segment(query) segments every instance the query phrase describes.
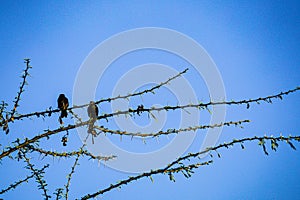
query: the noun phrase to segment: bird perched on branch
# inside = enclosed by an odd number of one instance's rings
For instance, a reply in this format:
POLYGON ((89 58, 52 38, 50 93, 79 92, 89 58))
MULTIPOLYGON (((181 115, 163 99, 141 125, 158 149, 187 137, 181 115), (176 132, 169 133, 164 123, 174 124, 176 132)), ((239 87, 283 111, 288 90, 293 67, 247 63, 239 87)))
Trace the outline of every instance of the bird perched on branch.
POLYGON ((93 128, 94 124, 97 119, 99 112, 99 110, 97 106, 94 101, 90 101, 90 103, 87 110, 88 114, 88 115, 90 118, 90 122, 88 130, 88 133, 92 133, 93 132, 93 128))
POLYGON ((67 109, 69 105, 68 99, 66 98, 64 94, 60 94, 57 100, 58 106, 58 107, 61 111, 60 119, 61 118, 67 117, 68 113, 67 114, 67 109))

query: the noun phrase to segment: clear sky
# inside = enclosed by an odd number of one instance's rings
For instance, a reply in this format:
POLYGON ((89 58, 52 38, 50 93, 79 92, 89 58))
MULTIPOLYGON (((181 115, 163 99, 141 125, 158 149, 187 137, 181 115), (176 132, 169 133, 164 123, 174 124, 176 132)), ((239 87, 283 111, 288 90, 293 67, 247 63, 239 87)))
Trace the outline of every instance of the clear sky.
MULTIPOLYGON (((0 7, 0 21, 1 89, 0 98, 11 105, 21 80, 19 76, 24 67, 23 58, 31 58, 33 68, 20 104, 19 113, 25 113, 43 110, 51 106, 56 108, 56 99, 60 93, 66 93, 71 103, 74 83, 82 62, 96 46, 107 38, 124 31, 136 28, 151 27, 167 28, 183 33, 198 42, 209 54, 218 68, 222 77, 228 101, 253 98, 270 95, 299 86, 300 74, 299 66, 300 60, 300 4, 296 1, 254 1, 250 2, 218 1, 44 1, 2 1, 0 7)), ((266 156, 256 143, 245 143, 245 151, 237 146, 229 150, 225 149, 220 150, 221 158, 216 158, 212 165, 198 169, 190 179, 186 179, 180 174, 176 175, 176 183, 170 182, 167 176, 154 176, 154 184, 148 179, 141 180, 105 194, 104 199, 299 199, 300 156, 299 151, 294 151, 285 144, 280 144, 278 151, 266 156)), ((299 134, 299 92, 286 97, 283 101, 275 100, 273 104, 252 105, 248 111, 245 106, 232 106, 227 108, 226 120, 250 119, 251 123, 242 128, 224 128, 219 143, 255 135, 294 135, 299 134)), ((147 50, 123 56, 112 64, 99 84, 95 98, 111 97, 113 87, 123 74, 139 65, 147 63, 159 63, 167 65, 178 71, 190 66, 190 70, 185 76, 193 87, 199 100, 205 101, 209 100, 205 83, 193 67, 183 59, 162 51, 147 50)), ((130 175, 83 159, 75 174, 70 190, 71 199, 96 191, 130 175)), ((56 129, 59 125, 55 117, 45 121, 41 119, 27 120, 13 124, 10 134, 29 138, 47 128, 56 129)), ((69 171, 73 161, 64 159, 56 160, 45 158, 41 163, 50 163, 52 167, 46 176, 51 192, 67 183, 64 178, 69 171)), ((22 162, 4 159, 0 168, 0 188, 27 175, 22 162)), ((109 136, 111 140, 127 150, 145 152, 161 147, 171 139, 162 138, 159 145, 151 140, 145 145, 140 141, 124 140, 120 142, 119 137, 109 136)), ((32 180, 0 198, 11 199, 40 199, 40 191, 36 191, 36 183, 32 180)), ((61 151, 80 145, 80 140, 75 131, 66 149, 59 142, 62 134, 42 143, 46 149, 53 149, 61 151)), ((170 93, 167 99, 164 95, 170 91, 163 88, 156 99, 153 95, 143 96, 143 103, 148 106, 155 104, 177 104, 170 93)), ((195 151, 201 142, 202 137, 197 137, 188 152, 195 151)), ((109 103, 100 107, 101 112, 110 112, 109 103)), ((177 126, 177 120, 166 123, 165 128, 177 126)), ((1 133, 0 141, 8 141, 12 138, 1 133)), ((141 103, 141 99, 130 101, 131 106, 141 103)), ((204 117, 209 115, 204 113, 199 123, 208 122, 204 117)), ((113 119, 106 125, 116 129, 113 119)), ((148 121, 145 116, 146 123, 142 120, 135 122, 146 125, 148 121)), ((36 156, 34 160, 39 162, 40 157, 36 156)), ((65 123, 73 123, 70 118, 65 123)), ((206 131, 199 131, 200 135, 206 131)))

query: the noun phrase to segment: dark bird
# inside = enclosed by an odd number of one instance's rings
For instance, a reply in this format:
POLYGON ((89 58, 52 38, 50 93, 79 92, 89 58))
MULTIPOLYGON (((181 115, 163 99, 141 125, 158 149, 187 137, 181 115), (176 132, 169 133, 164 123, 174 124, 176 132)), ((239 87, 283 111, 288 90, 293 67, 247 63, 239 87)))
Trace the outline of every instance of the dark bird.
POLYGON ((97 106, 94 101, 90 101, 90 103, 87 110, 88 114, 88 115, 90 118, 90 122, 89 126, 88 133, 92 133, 93 129, 93 126, 95 122, 97 119, 99 112, 99 110, 97 106))
POLYGON ((68 113, 67 114, 67 109, 69 105, 68 99, 66 98, 64 94, 60 94, 57 101, 58 105, 58 107, 61 111, 61 115, 60 118, 62 118, 67 117, 68 113))

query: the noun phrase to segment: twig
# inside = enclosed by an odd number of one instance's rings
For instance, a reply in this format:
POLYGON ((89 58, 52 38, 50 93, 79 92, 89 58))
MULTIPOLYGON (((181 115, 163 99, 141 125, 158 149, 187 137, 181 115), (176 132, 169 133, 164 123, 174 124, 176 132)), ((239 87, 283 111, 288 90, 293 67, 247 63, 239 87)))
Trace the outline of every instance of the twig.
POLYGON ((31 151, 35 151, 46 156, 60 157, 71 158, 69 157, 80 156, 87 156, 91 159, 97 160, 101 161, 99 160, 107 161, 115 158, 118 157, 114 155, 110 156, 96 156, 92 154, 86 150, 81 149, 81 148, 77 151, 63 152, 49 151, 39 148, 37 148, 32 145, 28 145, 25 147, 31 150, 31 151))
POLYGON ((71 171, 67 176, 67 184, 65 186, 66 193, 65 194, 65 199, 67 200, 68 198, 69 192, 69 188, 71 181, 72 176, 75 172, 75 168, 78 164, 79 159, 80 155, 77 155, 77 156, 73 165, 71 169, 71 171))
POLYGON ((22 79, 23 79, 20 86, 18 93, 17 91, 17 96, 15 97, 14 106, 11 112, 10 120, 13 121, 14 119, 14 115, 16 112, 17 107, 19 106, 19 102, 21 98, 21 95, 24 91, 24 87, 26 83, 27 85, 26 78, 27 78, 29 74, 28 72, 30 68, 33 68, 30 65, 30 59, 24 59, 26 64, 26 69, 24 71, 24 75, 22 75, 22 79))
MULTIPOLYGON (((27 182, 29 182, 27 181, 35 176, 36 175, 32 173, 32 174, 21 180, 17 181, 12 184, 9 185, 6 189, 2 189, 0 192, 0 194, 6 193, 7 192, 12 189, 14 189, 22 183, 27 182)), ((45 169, 45 165, 44 168, 40 169, 43 170, 45 169)))
POLYGON ((94 198, 99 195, 107 192, 113 190, 111 189, 119 188, 124 185, 126 185, 131 182, 134 181, 138 180, 145 177, 151 177, 152 175, 161 174, 173 173, 177 173, 181 171, 185 171, 185 170, 189 171, 195 168, 197 168, 201 166, 205 166, 211 164, 212 162, 213 161, 208 161, 206 162, 193 164, 185 166, 176 167, 167 169, 163 169, 151 170, 150 172, 146 172, 138 175, 136 176, 132 176, 127 179, 117 182, 119 183, 113 184, 112 184, 108 187, 104 189, 99 191, 92 194, 88 194, 80 199, 84 200, 94 198))
MULTIPOLYGON (((31 164, 30 159, 26 157, 26 153, 21 150, 22 156, 27 164, 27 169, 31 170, 35 177, 38 184, 38 189, 42 190, 43 191, 43 195, 45 198, 47 200, 52 197, 46 192, 48 191, 46 187, 47 185, 47 184, 43 178, 43 175, 44 171, 35 169, 33 164, 31 164)), ((48 164, 43 167, 45 168, 49 167, 49 165, 48 164)))
POLYGON ((215 128, 225 126, 235 125, 235 126, 239 125, 243 123, 248 123, 251 121, 249 120, 242 120, 238 121, 231 121, 218 124, 211 125, 193 126, 185 128, 177 129, 169 129, 166 131, 161 131, 154 133, 144 133, 136 132, 136 133, 118 130, 111 130, 107 128, 96 126, 94 127, 104 133, 108 133, 112 134, 129 136, 136 137, 157 137, 161 135, 167 135, 175 133, 176 134, 184 132, 193 131, 195 131, 201 129, 215 128))

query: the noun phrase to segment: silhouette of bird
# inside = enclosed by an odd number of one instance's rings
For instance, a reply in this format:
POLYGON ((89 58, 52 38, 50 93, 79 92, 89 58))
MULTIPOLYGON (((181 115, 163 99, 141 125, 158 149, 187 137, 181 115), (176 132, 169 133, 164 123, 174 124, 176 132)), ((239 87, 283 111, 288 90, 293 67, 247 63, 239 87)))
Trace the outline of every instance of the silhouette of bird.
POLYGON ((67 109, 69 105, 68 99, 66 98, 64 94, 60 94, 57 100, 58 106, 58 107, 61 111, 61 115, 60 118, 62 118, 67 117, 68 113, 67 114, 67 109))
POLYGON ((93 126, 95 122, 97 119, 99 112, 99 110, 97 106, 94 101, 90 101, 90 103, 87 110, 88 114, 89 118, 90 116, 90 121, 91 121, 89 125, 88 133, 92 133, 93 129, 93 126))

